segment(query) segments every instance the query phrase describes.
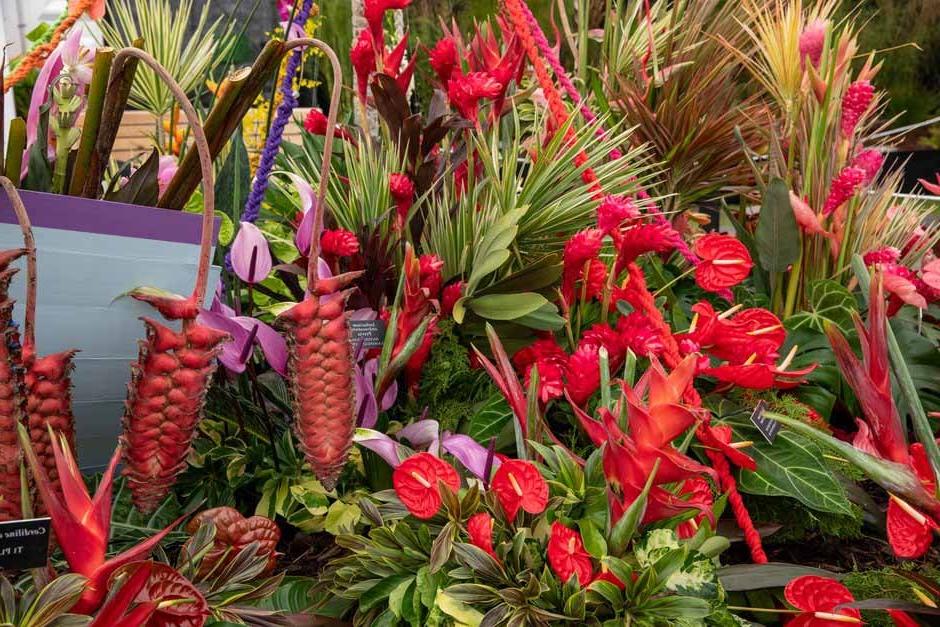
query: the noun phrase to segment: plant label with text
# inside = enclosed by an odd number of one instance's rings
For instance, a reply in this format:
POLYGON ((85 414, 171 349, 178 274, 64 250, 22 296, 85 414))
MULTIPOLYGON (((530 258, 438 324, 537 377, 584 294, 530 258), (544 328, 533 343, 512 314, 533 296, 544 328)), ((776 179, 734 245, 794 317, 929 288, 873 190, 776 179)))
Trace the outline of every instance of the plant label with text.
POLYGON ((0 523, 0 570, 7 569, 16 570, 45 567, 48 558, 50 531, 50 517, 12 521, 0 523))
POLYGON ((374 320, 349 320, 348 325, 350 340, 355 349, 367 349, 380 348, 383 346, 386 330, 384 321, 378 319, 374 320))
POLYGON ((750 420, 759 431, 768 443, 772 444, 781 428, 781 423, 771 418, 764 416, 764 413, 767 407, 765 401, 760 400, 751 415, 750 420))

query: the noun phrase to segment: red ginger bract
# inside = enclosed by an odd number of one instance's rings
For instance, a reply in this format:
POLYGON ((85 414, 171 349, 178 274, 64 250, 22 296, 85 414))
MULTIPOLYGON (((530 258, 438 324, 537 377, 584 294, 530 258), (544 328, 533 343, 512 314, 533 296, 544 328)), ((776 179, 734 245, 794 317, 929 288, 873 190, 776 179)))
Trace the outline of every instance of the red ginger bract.
POLYGON ((870 106, 874 97, 874 88, 868 80, 858 80, 849 85, 842 100, 841 133, 847 138, 852 137, 859 122, 870 106))
POLYGON ((168 493, 176 478, 184 469, 210 381, 222 343, 229 338, 227 334, 197 323, 193 317, 184 319, 181 332, 176 331, 152 319, 143 318, 147 331, 147 339, 141 342, 138 360, 133 364, 123 424, 124 468, 135 506, 142 512, 152 512, 168 493))
POLYGON ((277 320, 287 334, 289 354, 288 365, 295 417, 294 429, 305 458, 320 482, 330 491, 335 486, 350 450, 356 422, 353 377, 353 359, 349 342, 345 312, 346 293, 338 291, 357 277, 360 273, 352 273, 318 281, 316 288, 317 292, 280 315, 277 320))
POLYGON ((8 265, 26 252, 22 249, 0 251, 0 327, 3 331, 0 341, 0 522, 21 518, 20 448, 17 439, 17 423, 21 408, 22 399, 13 344, 15 329, 12 325, 11 319, 14 302, 8 298, 7 291, 10 281, 18 270, 8 265))

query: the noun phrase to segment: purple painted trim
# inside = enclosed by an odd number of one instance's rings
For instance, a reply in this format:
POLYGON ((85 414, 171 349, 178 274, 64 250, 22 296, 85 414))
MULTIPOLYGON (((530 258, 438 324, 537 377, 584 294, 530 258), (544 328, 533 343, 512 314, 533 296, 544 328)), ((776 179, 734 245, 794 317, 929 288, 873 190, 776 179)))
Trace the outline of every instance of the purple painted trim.
MULTIPOLYGON (((20 194, 28 211, 33 227, 51 228, 64 230, 198 245, 200 241, 202 215, 180 211, 31 191, 21 191, 20 194)), ((11 206, 5 195, 0 195, 0 223, 18 224, 11 206)), ((217 240, 221 219, 216 215, 213 242, 217 240)))

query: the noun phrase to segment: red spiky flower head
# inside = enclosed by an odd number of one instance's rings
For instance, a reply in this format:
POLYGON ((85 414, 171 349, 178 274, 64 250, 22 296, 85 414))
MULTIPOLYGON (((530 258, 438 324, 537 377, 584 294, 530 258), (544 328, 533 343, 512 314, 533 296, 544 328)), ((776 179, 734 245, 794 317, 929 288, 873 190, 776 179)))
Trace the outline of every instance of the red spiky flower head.
POLYGON ((324 230, 322 235, 320 244, 321 248, 321 256, 329 262, 341 258, 349 257, 359 252, 360 248, 358 239, 354 233, 344 229, 337 229, 333 230, 324 230))
POLYGON ((843 97, 842 106, 841 131, 844 137, 848 138, 852 137, 859 122, 871 105, 874 97, 874 86, 867 80, 857 80, 849 85, 843 97))
POLYGON ((809 23, 801 34, 799 40, 799 47, 801 62, 805 64, 807 57, 812 66, 818 67, 823 52, 828 24, 828 20, 817 19, 809 23))
POLYGON ((835 609, 838 605, 854 602, 854 597, 846 587, 836 580, 812 575, 806 575, 791 580, 785 588, 784 593, 787 602, 803 612, 787 624, 791 626, 804 627, 831 627, 862 623, 860 611, 853 608, 835 609))
POLYGON ((451 104, 459 113, 462 117, 477 124, 480 100, 497 98, 502 92, 502 86, 488 72, 471 72, 467 74, 453 74, 447 84, 448 98, 451 104))
POLYGON ((454 468, 442 460, 429 453, 422 452, 408 458, 396 468, 393 474, 393 483, 395 491, 401 501, 416 518, 430 519, 438 512, 442 503, 439 481, 455 493, 460 488, 459 476, 454 468))
POLYGON ((695 244, 694 251, 700 258, 702 262, 695 268, 695 279, 697 284, 706 291, 718 292, 738 284, 748 275, 753 265, 750 255, 746 247, 737 239, 728 235, 709 233, 698 239, 695 244))
POLYGON ((561 581, 566 582, 574 575, 578 582, 581 586, 586 586, 591 582, 593 575, 593 566, 590 555, 585 549, 580 534, 557 521, 552 523, 551 532, 547 546, 547 555, 550 566, 561 581))
POLYGON ((392 197, 396 204, 397 214, 397 224, 400 228, 404 224, 413 202, 415 191, 414 183, 408 175, 404 173, 394 173, 389 175, 389 190, 392 197))
POLYGON ((455 39, 451 36, 440 38, 433 49, 429 50, 429 63, 436 74, 442 85, 446 86, 452 75, 455 69, 459 67, 458 53, 455 39))
POLYGON ((497 470, 491 482, 491 487, 495 492, 508 520, 513 521, 520 508, 531 514, 538 514, 545 510, 548 499, 548 486, 536 467, 531 463, 523 460, 511 459, 503 462, 497 470))

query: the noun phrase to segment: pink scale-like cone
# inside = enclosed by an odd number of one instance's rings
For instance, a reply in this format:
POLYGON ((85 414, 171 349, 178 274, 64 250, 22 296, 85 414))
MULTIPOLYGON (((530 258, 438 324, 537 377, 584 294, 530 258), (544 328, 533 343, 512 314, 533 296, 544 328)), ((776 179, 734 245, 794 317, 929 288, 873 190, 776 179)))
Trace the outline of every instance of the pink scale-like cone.
POLYGON ((0 252, 0 331, 0 404, 0 522, 21 518, 21 477, 20 472, 21 454, 18 442, 16 425, 22 414, 22 391, 18 370, 17 339, 15 328, 10 324, 14 302, 7 298, 8 285, 18 269, 9 267, 10 263, 24 254, 25 250, 10 250, 0 252))
MULTIPOLYGON (((72 359, 77 351, 71 350, 40 357, 30 345, 23 348, 24 388, 26 399, 26 424, 32 447, 39 461, 45 468, 53 489, 61 495, 61 488, 50 438, 50 428, 63 436, 70 450, 75 451, 75 426, 72 411, 70 374, 74 367, 72 359)), ((36 499, 36 511, 40 514, 46 514, 42 499, 36 499)))
POLYGON ((183 330, 179 332, 151 319, 143 318, 147 331, 147 339, 141 342, 138 360, 132 367, 132 375, 125 408, 123 442, 124 475, 128 478, 134 504, 142 512, 152 512, 167 494, 184 468, 204 402, 221 343, 228 339, 228 335, 187 319, 183 321, 183 330))
POLYGON ((295 414, 295 431, 306 460, 321 483, 329 490, 335 486, 347 458, 356 424, 352 353, 348 337, 345 310, 346 293, 338 294, 331 298, 324 298, 356 277, 349 275, 342 275, 319 283, 318 295, 312 295, 283 313, 278 320, 288 335, 289 359, 288 363, 295 414))

